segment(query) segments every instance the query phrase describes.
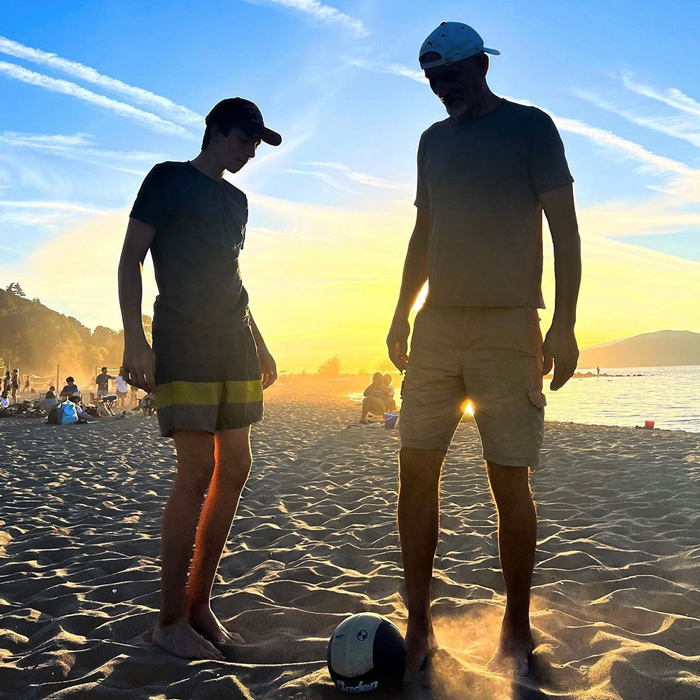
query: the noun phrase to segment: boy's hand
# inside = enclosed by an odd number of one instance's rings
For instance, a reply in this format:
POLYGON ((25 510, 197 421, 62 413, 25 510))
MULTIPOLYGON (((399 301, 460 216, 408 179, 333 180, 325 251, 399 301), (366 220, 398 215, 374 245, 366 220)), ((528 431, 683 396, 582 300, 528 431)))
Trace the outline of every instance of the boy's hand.
POLYGON ((258 356, 262 378, 263 389, 266 389, 272 385, 277 379, 277 371, 276 364, 274 359, 266 347, 258 347, 258 356))
POLYGON ((149 393, 155 392, 156 388, 155 377, 155 357, 152 349, 145 340, 141 342, 126 344, 122 363, 125 373, 125 378, 128 384, 139 388, 149 393))

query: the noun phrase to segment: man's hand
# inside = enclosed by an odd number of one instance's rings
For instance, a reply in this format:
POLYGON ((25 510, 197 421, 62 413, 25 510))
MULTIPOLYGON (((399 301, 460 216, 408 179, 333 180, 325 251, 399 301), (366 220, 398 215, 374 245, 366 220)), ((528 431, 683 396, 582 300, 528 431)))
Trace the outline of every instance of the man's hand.
POLYGON ((125 373, 124 377, 129 384, 150 393, 154 392, 156 388, 155 377, 155 357, 153 351, 144 338, 142 341, 127 343, 126 342, 122 365, 125 373))
POLYGON ((262 378, 263 389, 266 389, 272 385, 277 379, 277 371, 276 364, 274 359, 266 347, 263 346, 258 348, 258 356, 262 378))
POLYGON ((386 341, 390 360, 400 372, 405 372, 408 362, 408 339, 410 332, 410 325, 407 317, 400 316, 394 316, 386 341))
POLYGON ((579 352, 573 327, 567 326, 559 326, 553 323, 546 335, 543 345, 543 375, 549 374, 554 364, 554 373, 550 388, 553 392, 559 390, 574 374, 578 362, 579 352))

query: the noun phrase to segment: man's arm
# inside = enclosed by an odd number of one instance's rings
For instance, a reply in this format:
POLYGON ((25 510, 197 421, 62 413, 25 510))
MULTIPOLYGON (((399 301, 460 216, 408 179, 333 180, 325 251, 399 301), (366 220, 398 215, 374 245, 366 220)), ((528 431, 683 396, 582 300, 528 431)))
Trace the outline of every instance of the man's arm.
POLYGON ((263 389, 266 389, 276 381, 277 377, 277 370, 275 361, 268 349, 262 336, 253 318, 252 314, 249 314, 251 328, 256 344, 262 377, 263 389))
POLYGON ((410 312, 417 299, 420 292, 428 278, 429 262, 429 210, 425 208, 418 208, 413 232, 409 243, 404 265, 401 287, 398 301, 386 342, 387 342, 389 358, 399 371, 403 372, 406 368, 408 360, 408 339, 410 332, 410 327, 408 319, 410 312))
POLYGON ((554 364, 554 375, 550 387, 554 392, 562 387, 571 377, 576 369, 579 353, 574 331, 576 320, 576 309, 581 277, 581 262, 580 239, 576 217, 572 184, 569 184, 540 194, 540 198, 549 226, 552 238, 554 251, 556 285, 554 314, 551 327, 547 333, 543 346, 544 363, 543 374, 548 374, 554 364))
POLYGON ((151 348, 146 340, 143 328, 141 312, 142 292, 142 264, 155 236, 155 227, 130 217, 120 259, 118 273, 119 298, 124 330, 124 355, 122 365, 125 371, 125 378, 128 383, 148 392, 155 391, 155 359, 151 348))

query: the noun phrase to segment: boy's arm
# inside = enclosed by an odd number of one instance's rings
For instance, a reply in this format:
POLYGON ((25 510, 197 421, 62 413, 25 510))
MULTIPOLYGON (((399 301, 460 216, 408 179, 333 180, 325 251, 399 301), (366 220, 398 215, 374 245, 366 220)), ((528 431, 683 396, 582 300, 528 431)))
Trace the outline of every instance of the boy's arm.
POLYGON ((272 385, 277 380, 277 370, 275 361, 268 349, 262 336, 253 318, 252 314, 249 314, 251 328, 256 344, 262 377, 263 389, 265 389, 272 385))
POLYGON ((120 259, 118 273, 119 298, 124 330, 124 355, 122 365, 125 371, 125 378, 128 383, 149 392, 155 391, 155 359, 151 348, 146 340, 143 329, 141 313, 142 291, 142 264, 155 236, 155 227, 130 217, 120 259))

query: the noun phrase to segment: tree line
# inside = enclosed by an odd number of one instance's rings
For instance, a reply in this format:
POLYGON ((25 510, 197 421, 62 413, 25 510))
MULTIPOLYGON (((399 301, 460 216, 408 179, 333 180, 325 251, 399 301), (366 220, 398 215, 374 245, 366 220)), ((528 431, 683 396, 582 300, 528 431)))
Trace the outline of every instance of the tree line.
MULTIPOLYGON (((92 376, 96 366, 119 367, 122 361, 123 347, 123 330, 116 331, 101 325, 91 330, 73 317, 60 314, 41 303, 39 299, 28 299, 18 283, 12 283, 4 289, 0 289, 0 366, 20 369, 21 374, 54 375, 57 365, 61 365, 61 373, 82 376, 92 376)), ((144 317, 146 330, 150 331, 150 317, 144 317)))

